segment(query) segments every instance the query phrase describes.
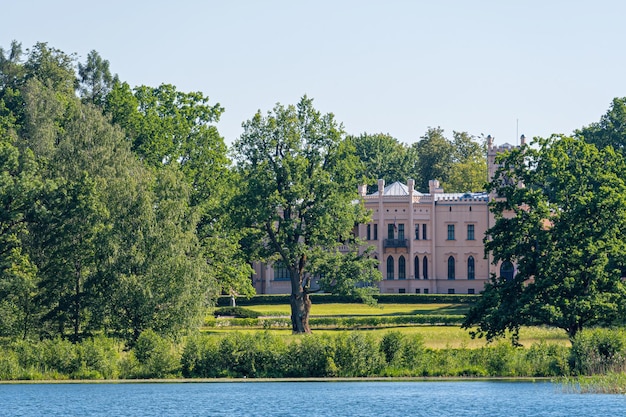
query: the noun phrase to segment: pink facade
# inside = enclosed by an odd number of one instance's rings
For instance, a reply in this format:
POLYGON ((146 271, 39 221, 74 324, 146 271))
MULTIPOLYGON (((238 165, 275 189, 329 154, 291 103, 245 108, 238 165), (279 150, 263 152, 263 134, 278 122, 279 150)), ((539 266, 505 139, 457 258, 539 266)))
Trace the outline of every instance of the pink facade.
POLYGON ((489 197, 486 193, 463 193, 445 194, 436 180, 430 181, 430 191, 427 195, 414 190, 414 181, 409 179, 406 185, 399 182, 386 186, 382 179, 378 183, 379 192, 362 196, 365 206, 372 214, 372 222, 358 226, 358 235, 375 248, 374 255, 378 260, 383 279, 380 284, 381 293, 479 293, 489 276, 489 261, 485 259, 482 239, 490 223, 488 207, 489 197))

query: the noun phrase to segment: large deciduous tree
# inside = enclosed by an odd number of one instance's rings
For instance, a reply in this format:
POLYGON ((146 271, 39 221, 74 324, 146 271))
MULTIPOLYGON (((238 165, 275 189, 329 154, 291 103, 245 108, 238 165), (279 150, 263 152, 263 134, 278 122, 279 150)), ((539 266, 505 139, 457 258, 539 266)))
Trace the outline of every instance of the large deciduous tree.
POLYGON ((364 181, 368 186, 368 192, 372 193, 377 191, 377 179, 383 179, 388 183, 392 183, 397 181, 406 182, 408 178, 412 178, 420 182, 416 177, 417 171, 417 156, 414 148, 405 145, 401 143, 396 139, 387 134, 369 134, 365 133, 358 136, 348 136, 347 140, 351 142, 356 150, 356 154, 362 163, 362 176, 364 181))
POLYGON ((599 122, 592 123, 576 131, 575 134, 590 143, 595 144, 599 149, 609 146, 613 147, 615 150, 623 153, 626 148, 626 97, 621 98, 614 98, 609 109, 601 118, 599 122))
POLYGON ((354 225, 364 220, 363 206, 357 202, 357 159, 352 148, 343 138, 343 130, 331 114, 322 114, 313 107, 312 99, 304 96, 296 106, 285 106, 278 104, 264 116, 259 110, 251 120, 243 124, 244 132, 234 145, 235 156, 242 179, 240 194, 235 200, 239 218, 255 239, 251 239, 260 258, 280 263, 288 268, 291 284, 291 312, 293 333, 310 333, 309 321, 312 268, 309 260, 319 248, 325 248, 328 254, 343 256, 337 250, 337 246, 350 239, 354 225))
POLYGON ((411 146, 416 152, 419 159, 418 171, 420 182, 416 182, 418 188, 423 192, 428 192, 430 180, 438 180, 444 183, 448 181, 453 163, 453 155, 454 149, 452 144, 444 135, 444 130, 439 128, 430 128, 420 140, 411 146))
POLYGON ((485 247, 495 262, 512 262, 517 266, 514 278, 493 277, 486 287, 480 300, 470 311, 464 322, 464 328, 472 328, 473 335, 484 336, 490 341, 510 331, 515 343, 521 325, 544 324, 564 329, 571 339, 586 326, 611 323, 623 314, 626 289, 622 279, 626 263, 626 183, 623 176, 626 166, 623 156, 609 147, 600 150, 582 140, 559 136, 538 140, 536 144, 511 151, 500 159, 501 167, 488 188, 499 196, 490 206, 497 222, 487 232, 485 247))

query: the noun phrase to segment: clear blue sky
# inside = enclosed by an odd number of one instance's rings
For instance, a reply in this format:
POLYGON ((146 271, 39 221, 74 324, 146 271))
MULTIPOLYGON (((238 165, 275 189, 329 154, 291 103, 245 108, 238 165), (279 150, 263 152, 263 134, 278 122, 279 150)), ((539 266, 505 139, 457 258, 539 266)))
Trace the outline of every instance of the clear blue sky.
POLYGON ((181 91, 200 91, 227 109, 217 127, 229 144, 241 134, 241 122, 251 118, 258 109, 267 112, 277 102, 294 105, 304 93, 314 98, 314 105, 323 112, 332 112, 350 134, 387 132, 405 144, 417 141, 429 127, 441 126, 450 138, 453 130, 495 136, 497 143, 517 143, 517 134, 546 137, 553 133, 567 133, 600 119, 614 97, 626 97, 626 24, 626 2, 615 0, 571 1, 451 1, 350 0, 282 1, 131 1, 18 0, 3 3, 0 27, 0 45, 6 49, 14 39, 28 49, 40 40, 67 53, 76 53, 82 63, 91 49, 110 61, 111 70, 132 86, 172 83, 181 91))

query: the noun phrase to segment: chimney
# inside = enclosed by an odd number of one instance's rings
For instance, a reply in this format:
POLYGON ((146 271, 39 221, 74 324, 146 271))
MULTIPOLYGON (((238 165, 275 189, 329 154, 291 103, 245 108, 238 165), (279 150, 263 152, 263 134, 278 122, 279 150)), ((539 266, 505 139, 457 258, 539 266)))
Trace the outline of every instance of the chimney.
POLYGON ((443 193, 443 189, 440 186, 440 184, 438 180, 429 180, 429 192, 431 195, 437 193, 443 193))
POLYGON ((364 197, 367 193, 367 186, 366 184, 362 184, 358 186, 358 190, 359 196, 364 197))

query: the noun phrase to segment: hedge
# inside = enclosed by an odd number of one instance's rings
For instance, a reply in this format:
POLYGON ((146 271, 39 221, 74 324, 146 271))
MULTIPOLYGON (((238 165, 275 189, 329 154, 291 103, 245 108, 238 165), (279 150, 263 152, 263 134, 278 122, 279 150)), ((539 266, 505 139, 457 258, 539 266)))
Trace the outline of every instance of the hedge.
MULTIPOLYGON (((392 303, 399 304, 472 304, 477 301, 480 295, 450 294, 378 294, 373 297, 381 304, 388 304, 392 303)), ((286 294, 278 294, 274 295, 258 295, 248 298, 241 297, 236 300, 237 305, 242 306, 267 305, 281 305, 290 304, 290 295, 286 294)), ((313 304, 348 303, 361 303, 360 299, 354 297, 330 294, 311 294, 311 300, 313 304)), ((220 296, 217 301, 217 306, 230 306, 230 296, 220 296)))
MULTIPOLYGON (((355 317, 314 317, 310 318, 309 323, 312 328, 325 328, 348 329, 402 326, 415 325, 460 325, 464 319, 464 315, 401 315, 397 316, 377 316, 355 317)), ((287 317, 278 317, 274 318, 222 318, 218 320, 213 320, 205 322, 206 327, 244 327, 269 328, 286 328, 291 326, 291 320, 287 317)))

